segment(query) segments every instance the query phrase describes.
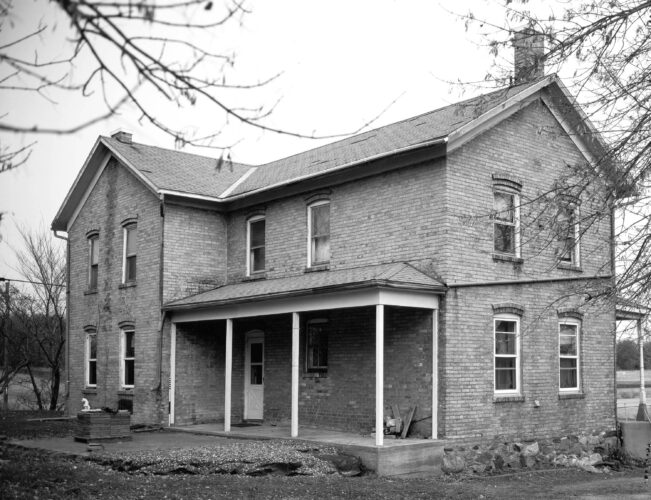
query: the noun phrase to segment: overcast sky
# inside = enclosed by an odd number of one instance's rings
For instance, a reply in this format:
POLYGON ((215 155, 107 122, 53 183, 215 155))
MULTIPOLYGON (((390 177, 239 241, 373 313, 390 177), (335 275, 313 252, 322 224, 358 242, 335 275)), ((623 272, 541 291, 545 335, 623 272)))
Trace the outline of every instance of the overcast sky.
MULTIPOLYGON (((251 82, 282 72, 280 77, 255 95, 256 102, 278 102, 268 124, 304 133, 331 134, 354 131, 393 103, 372 126, 379 126, 435 109, 479 92, 479 87, 449 85, 450 81, 481 81, 495 62, 475 30, 466 32, 463 22, 452 13, 474 12, 504 22, 502 11, 491 1, 372 0, 254 1, 246 2, 251 11, 234 31, 213 33, 201 42, 235 51, 237 55, 235 73, 242 82, 251 82)), ((1 145, 18 145, 38 141, 27 164, 13 171, 0 174, 0 211, 6 212, 0 228, 0 276, 18 277, 13 270, 12 246, 16 245, 16 226, 49 226, 98 135, 106 135, 118 128, 132 130, 136 142, 174 148, 173 141, 149 125, 138 122, 138 115, 125 109, 121 115, 72 135, 31 137, 1 134, 1 145)), ((0 35, 3 44, 29 32, 40 22, 47 27, 30 51, 53 56, 65 53, 68 24, 58 7, 44 0, 18 0, 9 23, 5 22, 0 35)), ((53 103, 33 93, 4 93, 0 105, 4 120, 14 119, 21 123, 72 123, 82 120, 93 107, 78 97, 53 103)), ((294 139, 243 127, 230 126, 225 144, 237 143, 231 150, 233 160, 245 163, 259 164, 318 146, 323 142, 294 139)), ((213 119, 212 110, 192 108, 178 117, 199 130, 213 119)), ((219 156, 219 151, 202 149, 193 151, 210 156, 219 156)), ((502 63, 511 57, 511 51, 500 55, 502 63)), ((0 68, 4 77, 8 68, 0 68)))

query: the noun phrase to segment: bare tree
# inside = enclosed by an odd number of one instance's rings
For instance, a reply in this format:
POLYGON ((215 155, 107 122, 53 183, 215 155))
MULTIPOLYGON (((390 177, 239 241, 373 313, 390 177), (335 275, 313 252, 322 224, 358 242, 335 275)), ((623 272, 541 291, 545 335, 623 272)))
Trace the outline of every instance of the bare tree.
POLYGON ((12 297, 18 296, 18 291, 15 287, 11 287, 9 281, 5 281, 0 306, 1 321, 0 340, 0 348, 2 352, 2 369, 0 372, 0 391, 3 397, 3 409, 8 410, 8 391, 10 385, 18 373, 29 364, 29 358, 27 352, 24 348, 24 337, 13 327, 11 307, 12 297))
MULTIPOLYGON (((40 23, 30 31, 0 45, 0 90, 28 93, 49 102, 61 101, 68 96, 88 98, 89 102, 101 101, 100 110, 74 123, 44 123, 42 116, 26 116, 0 112, 0 131, 27 134, 72 134, 127 110, 143 122, 149 123, 173 138, 177 147, 191 145, 226 149, 232 145, 220 136, 227 124, 236 123, 259 129, 302 138, 337 137, 303 133, 270 125, 267 119, 276 103, 265 103, 256 91, 280 75, 263 76, 253 81, 241 81, 235 68, 236 53, 223 42, 248 13, 243 0, 52 0, 64 12, 68 22, 69 43, 66 55, 50 57, 45 49, 52 26, 40 23), (191 131, 181 129, 177 120, 164 118, 161 109, 170 105, 176 109, 189 107, 204 115, 211 116, 211 130, 191 131), (220 33, 222 40, 215 40, 220 33)), ((0 147, 0 173, 26 162, 31 145, 16 148, 0 147)), ((13 0, 0 0, 0 27, 11 23, 18 6, 13 0)))
POLYGON ((595 291, 595 296, 621 295, 645 305, 649 304, 651 277, 651 220, 649 179, 651 161, 651 0, 621 0, 610 2, 563 2, 536 9, 526 0, 503 0, 504 23, 492 22, 473 13, 463 16, 468 29, 479 31, 496 62, 484 79, 502 85, 512 83, 512 41, 515 30, 529 29, 533 32, 544 34, 545 53, 536 64, 543 64, 547 71, 561 74, 566 84, 586 113, 585 119, 576 125, 577 132, 589 138, 593 131, 589 124, 593 123, 605 141, 597 158, 583 165, 569 165, 567 176, 556 180, 550 191, 534 201, 539 204, 536 214, 553 213, 548 204, 563 195, 582 196, 591 200, 589 210, 581 210, 581 227, 583 232, 616 212, 616 244, 617 286, 595 291))
POLYGON ((30 285, 30 291, 19 295, 12 303, 12 317, 16 321, 15 329, 19 331, 23 338, 23 357, 27 359, 26 366, 39 409, 57 410, 58 406, 59 388, 64 361, 65 332, 65 274, 66 270, 63 250, 46 230, 30 231, 20 230, 23 250, 17 253, 18 269, 30 285), (35 367, 46 367, 48 372, 45 388, 40 382, 35 372, 35 367))

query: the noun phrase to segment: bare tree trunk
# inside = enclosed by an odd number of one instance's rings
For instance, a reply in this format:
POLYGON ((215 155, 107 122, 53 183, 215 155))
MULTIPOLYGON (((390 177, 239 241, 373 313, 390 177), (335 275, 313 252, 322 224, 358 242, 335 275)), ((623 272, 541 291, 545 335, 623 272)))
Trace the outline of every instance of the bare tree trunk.
POLYGON ((36 398, 37 405, 39 410, 43 410, 42 394, 34 375, 30 364, 28 362, 27 368, 32 386, 33 391, 36 398))
POLYGON ((50 381, 50 404, 49 409, 52 411, 56 411, 58 402, 59 394, 59 387, 61 375, 61 371, 58 365, 56 367, 52 367, 50 381))

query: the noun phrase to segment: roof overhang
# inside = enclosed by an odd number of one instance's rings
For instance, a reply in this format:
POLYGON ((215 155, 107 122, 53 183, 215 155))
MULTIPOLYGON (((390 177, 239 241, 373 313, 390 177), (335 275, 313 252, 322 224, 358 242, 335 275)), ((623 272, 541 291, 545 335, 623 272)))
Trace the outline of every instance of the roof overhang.
POLYGON ((163 307, 170 315, 172 321, 176 323, 243 318, 314 311, 362 307, 381 305, 435 310, 439 308, 439 295, 444 294, 444 289, 435 290, 428 288, 386 286, 372 282, 361 284, 350 284, 342 286, 310 290, 305 290, 262 296, 180 305, 169 304, 163 307))

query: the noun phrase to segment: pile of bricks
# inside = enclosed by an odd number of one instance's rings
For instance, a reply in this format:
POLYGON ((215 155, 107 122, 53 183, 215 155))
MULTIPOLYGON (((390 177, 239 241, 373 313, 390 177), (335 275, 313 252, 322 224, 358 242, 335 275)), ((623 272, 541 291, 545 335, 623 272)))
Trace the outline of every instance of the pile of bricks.
POLYGON ((87 442, 99 440, 130 440, 130 413, 127 411, 119 411, 116 413, 111 413, 103 411, 87 411, 85 412, 79 412, 77 416, 77 431, 75 437, 75 441, 87 442))

